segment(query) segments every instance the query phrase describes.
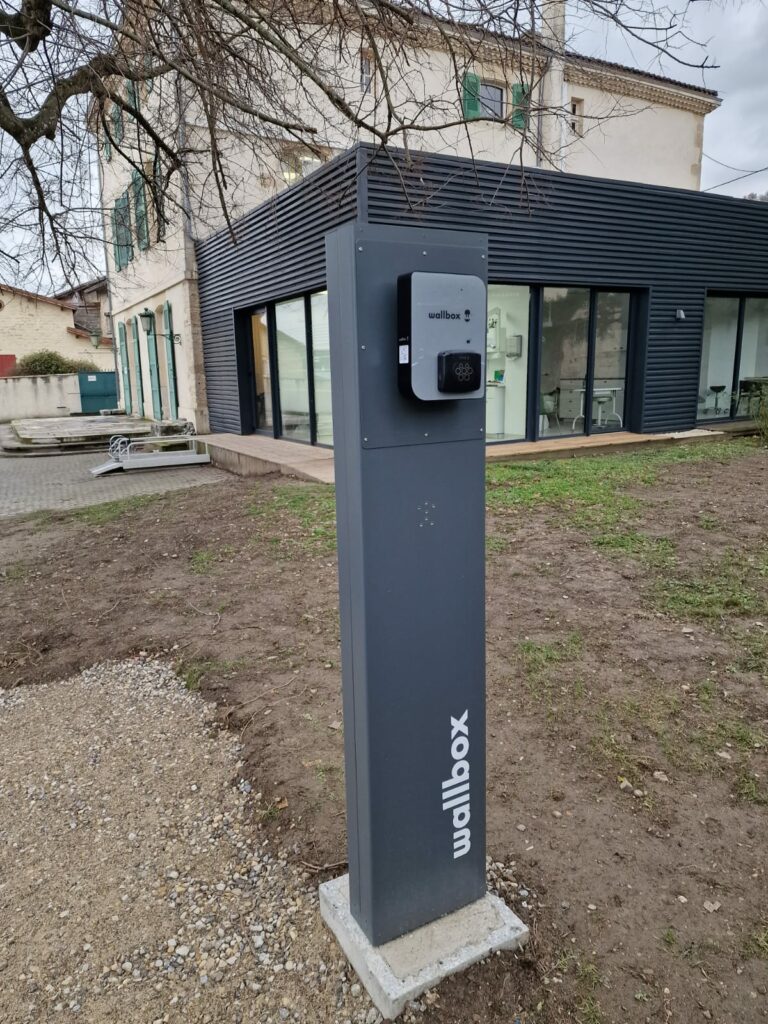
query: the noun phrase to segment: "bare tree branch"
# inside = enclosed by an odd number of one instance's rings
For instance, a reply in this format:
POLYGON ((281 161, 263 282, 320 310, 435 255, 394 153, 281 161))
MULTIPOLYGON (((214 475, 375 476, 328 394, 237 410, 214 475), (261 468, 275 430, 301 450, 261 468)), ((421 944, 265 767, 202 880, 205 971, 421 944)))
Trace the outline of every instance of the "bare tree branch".
MULTIPOLYGON (((561 0, 16 0, 0 0, 0 176, 5 194, 0 210, 0 277, 52 273, 70 279, 98 268, 105 215, 132 177, 143 179, 161 233, 165 220, 183 217, 193 230, 231 223, 255 198, 278 188, 288 154, 326 157, 364 138, 385 150, 394 144, 413 154, 425 146, 475 154, 484 130, 504 133, 507 160, 557 165, 564 144, 543 142, 542 123, 567 119, 561 100, 547 101, 542 87, 553 67, 571 58, 566 43, 543 30, 561 0), (477 109, 469 115, 464 106, 467 73, 482 68, 508 91, 525 87, 525 111, 509 102, 502 110, 477 109), (361 54, 371 61, 372 86, 361 90, 361 54)), ((712 67, 705 55, 699 63, 689 57, 693 45, 686 28, 686 0, 634 0, 581 0, 579 10, 685 67, 712 67)), ((584 136, 605 131, 611 120, 632 112, 621 97, 607 97, 603 108, 586 118, 584 136)))

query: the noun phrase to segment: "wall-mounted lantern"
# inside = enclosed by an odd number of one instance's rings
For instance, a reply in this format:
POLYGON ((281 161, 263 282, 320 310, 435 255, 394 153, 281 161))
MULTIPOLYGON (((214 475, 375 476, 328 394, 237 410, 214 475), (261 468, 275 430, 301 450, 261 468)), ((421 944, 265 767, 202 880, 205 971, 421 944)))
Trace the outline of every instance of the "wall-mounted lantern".
POLYGON ((146 306, 143 311, 138 315, 143 329, 148 334, 154 329, 155 314, 146 306))

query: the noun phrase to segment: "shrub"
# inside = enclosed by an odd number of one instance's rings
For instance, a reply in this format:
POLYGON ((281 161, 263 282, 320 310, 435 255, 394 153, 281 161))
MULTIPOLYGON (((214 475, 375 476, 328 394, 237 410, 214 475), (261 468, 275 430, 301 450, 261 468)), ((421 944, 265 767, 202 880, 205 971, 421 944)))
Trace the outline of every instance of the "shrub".
POLYGON ((17 361, 13 371, 14 376, 29 376, 65 374, 83 372, 98 372, 98 367, 91 360, 83 359, 70 359, 53 350, 41 350, 23 357, 17 361))

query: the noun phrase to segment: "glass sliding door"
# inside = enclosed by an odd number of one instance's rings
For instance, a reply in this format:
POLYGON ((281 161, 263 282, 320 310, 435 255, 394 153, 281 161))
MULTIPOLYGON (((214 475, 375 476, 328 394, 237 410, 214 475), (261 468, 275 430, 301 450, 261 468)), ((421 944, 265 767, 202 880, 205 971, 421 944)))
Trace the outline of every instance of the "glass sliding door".
POLYGON ((307 340, 304 297, 275 304, 275 321, 278 383, 279 388, 282 436, 292 439, 311 441, 311 430, 307 340))
POLYGON ((517 440, 526 438, 529 344, 530 288, 526 286, 506 285, 488 285, 488 318, 486 372, 486 435, 488 440, 517 440))
POLYGON ((631 315, 631 292, 547 286, 542 289, 538 438, 622 430, 625 423, 626 389, 631 315))
POLYGON ((327 292, 311 294, 312 351, 316 442, 320 444, 333 445, 333 435, 331 394, 330 340, 329 336, 327 292))
POLYGON ((626 382, 630 316, 630 293, 599 291, 595 296, 594 368, 592 394, 590 433, 622 429, 624 422, 626 382))
POLYGON ((731 417, 733 380, 739 330, 739 316, 740 299, 735 296, 708 296, 705 301, 703 340, 697 413, 697 420, 727 419, 731 417))
POLYGON ((538 437, 547 437, 585 432, 586 426, 584 413, 588 368, 590 309, 590 290, 585 288, 543 287, 542 292, 542 310, 538 437))
POLYGON ((253 378, 255 394, 255 430, 273 430, 272 384, 270 363, 267 309, 261 309, 251 314, 251 334, 253 366, 253 378))
POLYGON ((768 387, 768 298, 744 298, 743 324, 740 345, 739 363, 733 413, 734 416, 755 416, 764 388, 768 387))

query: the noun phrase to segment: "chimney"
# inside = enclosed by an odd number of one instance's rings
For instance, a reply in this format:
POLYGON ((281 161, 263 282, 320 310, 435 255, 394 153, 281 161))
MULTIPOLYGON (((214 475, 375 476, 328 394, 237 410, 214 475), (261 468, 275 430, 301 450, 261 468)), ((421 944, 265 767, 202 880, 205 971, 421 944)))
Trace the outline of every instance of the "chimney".
POLYGON ((540 45, 537 49, 543 65, 539 93, 538 165, 561 170, 563 166, 565 140, 566 110, 564 90, 564 68, 566 13, 565 0, 540 0, 537 31, 540 45))

